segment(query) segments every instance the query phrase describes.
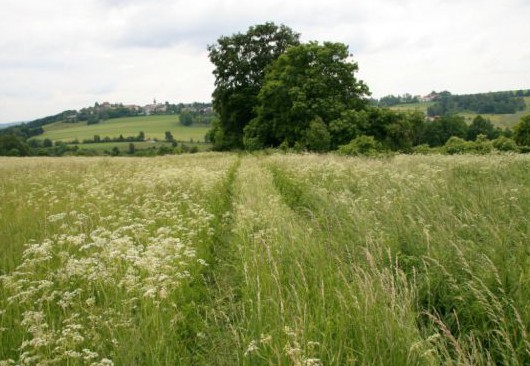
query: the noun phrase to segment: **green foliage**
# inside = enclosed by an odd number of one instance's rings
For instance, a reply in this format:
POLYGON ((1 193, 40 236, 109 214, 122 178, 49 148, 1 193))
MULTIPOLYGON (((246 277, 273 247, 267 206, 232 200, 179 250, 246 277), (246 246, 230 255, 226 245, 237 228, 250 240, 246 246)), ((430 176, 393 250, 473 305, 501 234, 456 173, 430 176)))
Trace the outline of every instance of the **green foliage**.
POLYGON ((43 140, 43 147, 52 147, 53 145, 53 143, 51 139, 47 138, 43 140))
POLYGON ((427 144, 421 144, 413 147, 411 152, 414 154, 429 154, 434 152, 437 151, 436 148, 432 148, 427 144))
POLYGON ((527 116, 522 117, 520 121, 514 128, 514 139, 517 144, 524 146, 524 145, 529 146, 530 146, 530 115, 525 115, 527 116))
POLYGON ((91 125, 98 124, 101 122, 101 119, 99 114, 91 114, 87 117, 86 122, 87 120, 87 125, 91 125))
POLYGON ((503 136, 499 136, 499 137, 492 141, 492 144, 495 149, 500 151, 509 152, 516 152, 520 151, 516 143, 513 139, 503 136))
POLYGON ((331 137, 327 127, 319 116, 318 117, 310 122, 309 127, 305 134, 305 138, 304 139, 305 145, 309 151, 322 152, 329 151, 331 141, 331 137))
POLYGON ((370 123, 369 118, 369 113, 365 110, 347 110, 342 112, 340 118, 330 122, 329 127, 333 149, 339 148, 338 146, 347 144, 353 139, 367 130, 370 123))
POLYGON ((372 156, 377 154, 383 151, 383 147, 382 144, 375 140, 373 136, 361 135, 352 140, 349 144, 340 146, 338 150, 339 154, 345 155, 356 156, 372 156))
POLYGON ((471 111, 480 114, 508 114, 517 112, 526 108, 525 102, 523 98, 514 94, 513 92, 500 92, 464 95, 453 95, 448 92, 443 92, 438 94, 435 104, 428 108, 428 116, 439 116, 466 111, 471 111))
POLYGON ((493 140, 499 136, 499 131, 495 129, 494 125, 492 124, 490 120, 485 118, 479 115, 474 118, 472 122, 468 128, 467 135, 467 141, 474 141, 478 135, 485 135, 488 139, 493 140))
POLYGON ((164 146, 160 146, 157 151, 157 155, 168 155, 173 153, 173 149, 172 147, 163 145, 164 146))
POLYGON ((31 154, 31 150, 27 143, 20 138, 14 135, 0 135, 0 155, 9 156, 27 156, 31 154))
POLYGON ((410 152, 412 147, 419 144, 424 133, 425 127, 425 119, 424 114, 418 111, 396 112, 389 111, 384 111, 389 117, 385 126, 385 137, 384 139, 386 146, 395 151, 410 152))
POLYGON ((266 68, 275 60, 289 47, 299 43, 299 35, 284 25, 277 26, 273 22, 250 27, 246 33, 238 33, 229 37, 225 36, 219 38, 215 44, 208 46, 209 58, 214 65, 215 87, 213 94, 213 102, 214 108, 219 114, 219 124, 213 128, 217 131, 209 135, 217 149, 239 148, 243 146, 243 129, 255 116, 254 110, 259 92, 263 83, 266 68))
POLYGON ((461 138, 454 136, 448 139, 448 140, 444 146, 444 151, 448 154, 452 155, 455 154, 474 153, 483 154, 491 152, 493 147, 491 142, 487 139, 485 135, 479 135, 476 141, 467 141, 461 138))
POLYGON ((382 107, 389 107, 401 104, 405 104, 418 103, 418 100, 419 101, 417 96, 413 96, 410 94, 406 93, 402 95, 393 96, 395 95, 388 95, 381 98, 377 101, 377 105, 381 106, 382 107))
POLYGON ((122 154, 121 153, 120 149, 116 146, 114 146, 111 151, 110 154, 110 155, 114 156, 118 156, 122 154))
POLYGON ((182 111, 179 116, 180 123, 184 126, 188 126, 192 125, 194 121, 192 112, 187 111, 182 111))
POLYGON ((425 116, 419 111, 404 111, 376 108, 378 107, 370 107, 364 110, 358 111, 350 110, 343 113, 340 119, 331 122, 329 128, 332 138, 332 147, 336 148, 340 145, 345 145, 354 138, 359 135, 365 135, 374 136, 374 138, 382 143, 388 148, 395 151, 410 152, 412 147, 422 143, 425 127, 425 116))
POLYGON ((170 131, 166 131, 165 134, 165 139, 166 141, 171 142, 175 140, 171 132, 170 131))
POLYGON ((476 137, 476 138, 474 142, 474 148, 475 152, 481 154, 485 154, 490 153, 493 149, 493 145, 486 135, 481 134, 476 137))
POLYGON ((296 142, 303 143, 312 120, 320 119, 326 127, 333 121, 340 119, 346 111, 363 109, 366 105, 365 97, 368 93, 368 89, 364 83, 356 79, 354 74, 358 69, 358 65, 349 59, 348 47, 344 44, 326 42, 322 45, 314 42, 288 48, 268 69, 263 86, 258 94, 257 116, 245 130, 245 138, 256 145, 277 147, 287 139, 292 146, 296 142))
POLYGON ((455 115, 450 115, 448 116, 444 116, 428 122, 425 127, 424 137, 424 141, 432 147, 437 146, 441 146, 445 144, 449 138, 453 136, 465 139, 467 135, 467 126, 463 117, 455 115))

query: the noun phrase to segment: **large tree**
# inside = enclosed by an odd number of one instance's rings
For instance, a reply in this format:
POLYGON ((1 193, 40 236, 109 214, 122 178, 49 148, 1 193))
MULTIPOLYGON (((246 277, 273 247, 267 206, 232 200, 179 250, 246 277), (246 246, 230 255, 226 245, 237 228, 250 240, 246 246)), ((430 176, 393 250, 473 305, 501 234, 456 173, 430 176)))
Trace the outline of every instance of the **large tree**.
POLYGON ((311 143, 317 135, 325 134, 323 128, 328 129, 331 122, 341 118, 344 112, 350 110, 359 110, 365 108, 367 101, 365 97, 369 94, 367 86, 353 75, 358 69, 358 65, 350 59, 348 48, 345 44, 327 42, 322 45, 314 41, 289 48, 268 68, 264 83, 258 96, 257 116, 245 129, 245 145, 249 148, 260 148, 266 146, 276 146, 285 143, 291 146, 297 143, 312 149, 311 143))
POLYGON ((221 36, 215 44, 208 46, 209 57, 215 68, 213 72, 215 76, 215 89, 213 93, 213 106, 220 117, 209 136, 217 149, 228 149, 242 147, 243 128, 255 117, 255 108, 258 94, 262 86, 266 68, 291 46, 299 44, 299 35, 288 27, 271 23, 250 27, 246 33, 238 33, 231 36, 221 36))
POLYGON ((530 146, 530 115, 523 116, 514 128, 514 138, 517 143, 517 144, 522 145, 530 146))

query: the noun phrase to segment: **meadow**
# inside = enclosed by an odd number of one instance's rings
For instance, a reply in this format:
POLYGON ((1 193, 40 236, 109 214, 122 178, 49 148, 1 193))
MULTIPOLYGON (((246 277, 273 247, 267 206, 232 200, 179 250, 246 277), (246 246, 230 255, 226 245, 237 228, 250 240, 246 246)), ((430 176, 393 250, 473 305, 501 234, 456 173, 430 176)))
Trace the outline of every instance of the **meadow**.
POLYGON ((374 159, 311 154, 200 154, 149 158, 0 158, 0 365, 388 365, 528 365, 530 361, 530 224, 530 156, 494 154, 481 156, 403 155, 374 159))
MULTIPOLYGON (((503 129, 507 128, 511 129, 519 122, 521 118, 529 113, 530 103, 530 97, 523 97, 528 107, 524 110, 511 114, 480 114, 485 118, 489 119, 495 127, 499 127, 503 129)), ((435 102, 424 102, 422 103, 415 103, 401 104, 390 107, 390 109, 398 111, 420 111, 427 114, 427 108, 433 105, 435 102)), ((473 112, 462 112, 457 114, 463 116, 469 125, 478 114, 473 112)))
MULTIPOLYGON (((128 154, 130 149, 131 142, 100 142, 102 143, 79 144, 72 144, 69 146, 76 146, 80 149, 85 150, 91 150, 99 154, 112 151, 115 147, 119 149, 121 154, 128 154)), ((174 150, 172 142, 162 141, 134 141, 132 143, 137 151, 140 150, 155 150, 155 151, 161 147, 165 147, 169 149, 174 150)), ((200 151, 205 151, 211 149, 211 144, 196 142, 182 142, 177 144, 178 147, 184 145, 191 148, 195 146, 200 151)))
POLYGON ((176 140, 181 141, 204 141, 204 137, 210 126, 202 126, 198 125, 186 126, 181 125, 179 121, 179 117, 175 115, 154 115, 152 116, 129 117, 106 120, 96 124, 87 125, 86 122, 71 123, 59 122, 44 126, 44 134, 37 136, 38 139, 43 140, 47 138, 53 141, 61 141, 68 142, 76 139, 80 141, 87 139, 93 139, 94 135, 98 135, 103 139, 104 137, 117 138, 121 135, 124 137, 133 136, 138 136, 139 132, 143 130, 146 139, 154 139, 165 140, 165 131, 170 131, 176 140))

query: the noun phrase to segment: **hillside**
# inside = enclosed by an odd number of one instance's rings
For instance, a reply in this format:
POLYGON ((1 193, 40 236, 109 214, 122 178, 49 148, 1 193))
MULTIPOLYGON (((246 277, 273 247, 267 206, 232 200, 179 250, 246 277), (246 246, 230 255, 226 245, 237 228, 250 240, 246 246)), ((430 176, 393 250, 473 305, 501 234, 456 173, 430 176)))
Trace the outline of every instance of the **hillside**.
POLYGON ((112 119, 95 124, 89 125, 85 122, 70 123, 58 122, 43 126, 44 133, 34 138, 40 140, 49 139, 53 141, 57 141, 70 142, 74 140, 82 141, 88 139, 93 139, 95 135, 99 135, 102 140, 106 137, 113 138, 117 138, 121 135, 125 138, 129 136, 138 136, 139 132, 143 130, 146 139, 155 139, 164 140, 166 131, 170 131, 176 141, 204 141, 204 137, 210 126, 200 125, 184 126, 180 124, 179 117, 175 115, 155 115, 147 116, 131 117, 112 119))
MULTIPOLYGON (((505 128, 513 128, 513 126, 519 122, 520 118, 530 113, 530 97, 524 97, 526 105, 526 109, 524 110, 509 114, 480 114, 484 117, 490 120, 496 127, 505 128)), ((390 109, 403 111, 412 110, 418 110, 427 113, 427 109, 435 103, 433 102, 420 102, 418 103, 408 103, 391 106, 390 109)), ((478 114, 473 112, 461 112, 457 114, 465 117, 467 122, 471 122, 478 114)))
POLYGON ((529 307, 530 287, 528 232, 530 213, 530 155, 446 156, 404 155, 381 159, 342 157, 330 154, 264 154, 204 153, 146 159, 112 158, 0 158, 0 365, 197 365, 295 365, 306 366, 351 365, 420 366, 449 365, 530 365, 529 307))

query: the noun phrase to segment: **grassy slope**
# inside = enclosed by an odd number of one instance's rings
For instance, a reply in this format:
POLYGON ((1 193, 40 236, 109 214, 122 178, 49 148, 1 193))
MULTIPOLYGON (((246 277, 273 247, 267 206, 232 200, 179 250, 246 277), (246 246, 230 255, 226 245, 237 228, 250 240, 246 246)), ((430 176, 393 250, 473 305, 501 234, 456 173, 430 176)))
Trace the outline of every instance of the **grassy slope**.
MULTIPOLYGON (((118 147, 122 153, 128 152, 130 142, 103 142, 105 143, 81 144, 75 145, 82 149, 93 150, 99 153, 102 153, 106 151, 111 151, 114 147, 118 147)), ((172 148, 172 143, 163 141, 154 142, 148 141, 143 142, 132 142, 137 150, 152 149, 157 149, 162 146, 166 146, 172 148)), ((200 144, 195 143, 183 142, 182 144, 186 145, 189 147, 194 146, 198 147, 199 151, 208 150, 211 146, 210 144, 198 143, 200 144)))
POLYGON ((424 103, 410 103, 397 105, 390 107, 390 109, 395 110, 403 111, 404 110, 419 110, 425 113, 427 112, 427 108, 433 105, 435 103, 433 102, 426 102, 424 103))
POLYGON ((526 331, 530 323, 530 254, 528 248, 530 205, 529 156, 523 155, 456 156, 399 156, 384 160, 309 154, 260 156, 211 153, 148 159, 99 158, 0 158, 0 275, 6 275, 0 283, 0 360, 35 356, 61 364, 81 364, 84 356, 100 366, 107 357, 117 365, 397 365, 530 365, 530 340, 526 331), (33 242, 23 257, 24 244, 33 242))
MULTIPOLYGON (((513 114, 482 114, 483 117, 490 119, 493 124, 497 127, 506 128, 513 128, 514 125, 519 122, 520 118, 530 113, 530 97, 524 97, 527 107, 525 110, 517 112, 513 114)), ((404 110, 418 110, 422 111, 426 113, 428 107, 432 105, 434 103, 432 102, 427 103, 414 103, 397 105, 392 107, 390 109, 403 111, 404 110)), ((469 124, 478 114, 471 112, 463 112, 459 114, 463 116, 469 124)))
POLYGON ((143 130, 147 138, 165 139, 165 131, 170 131, 176 140, 185 141, 193 140, 203 141, 205 134, 209 128, 202 126, 193 126, 187 127, 180 125, 178 116, 147 116, 113 119, 109 120, 93 125, 87 125, 85 122, 72 124, 60 122, 48 125, 44 127, 45 133, 37 137, 40 139, 48 138, 54 141, 71 141, 75 139, 81 141, 84 139, 92 139, 94 135, 99 135, 102 139, 107 136, 111 138, 118 137, 121 133, 124 137, 131 136, 136 136, 143 130))

